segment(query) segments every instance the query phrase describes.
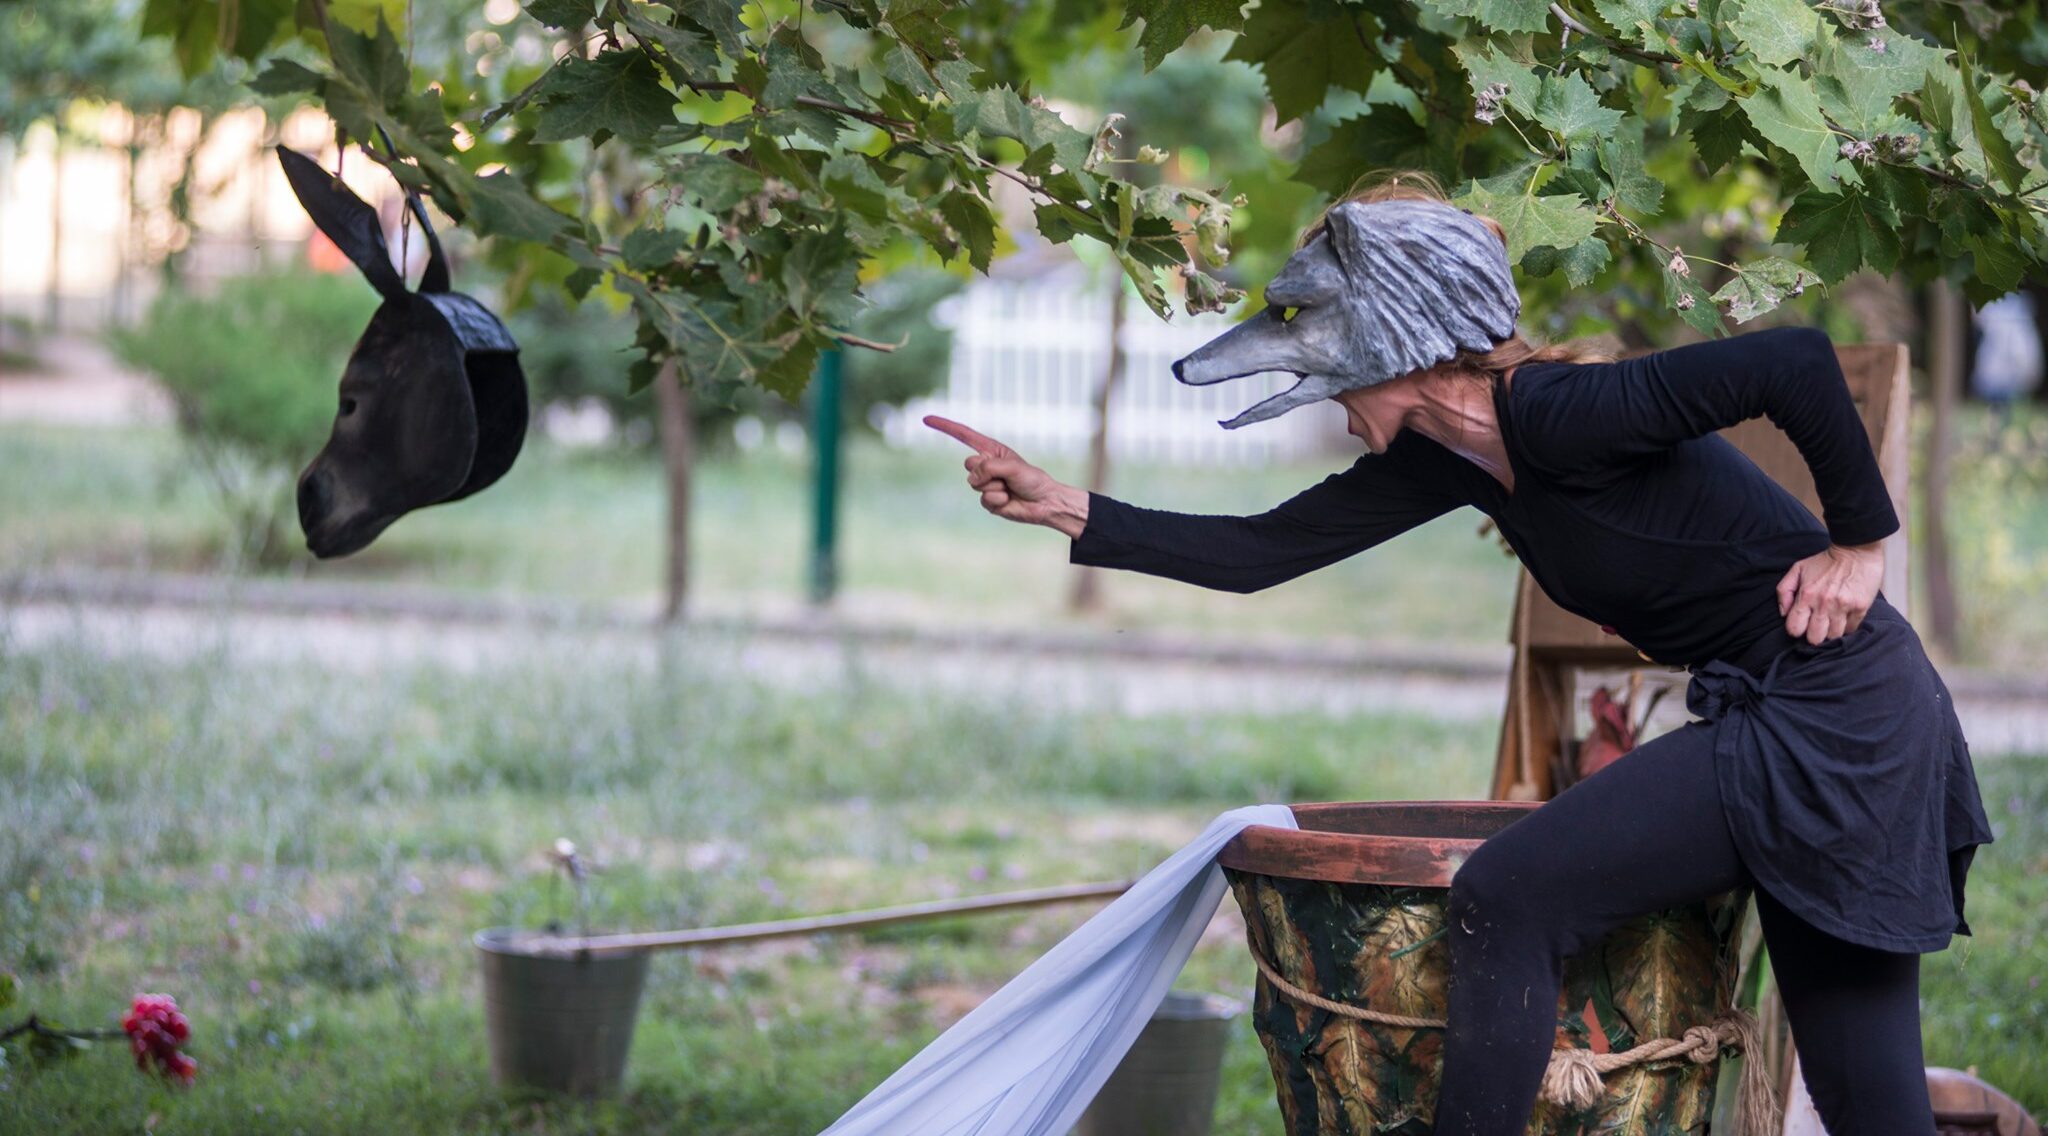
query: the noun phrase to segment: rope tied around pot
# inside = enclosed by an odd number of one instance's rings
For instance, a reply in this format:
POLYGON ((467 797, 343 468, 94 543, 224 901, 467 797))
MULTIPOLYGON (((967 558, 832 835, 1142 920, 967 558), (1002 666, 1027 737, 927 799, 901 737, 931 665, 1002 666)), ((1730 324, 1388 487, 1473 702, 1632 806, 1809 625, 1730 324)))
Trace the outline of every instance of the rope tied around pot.
MULTIPOLYGON (((1539 1089, 1541 1098, 1571 1110, 1591 1109, 1605 1093, 1604 1074, 1635 1065, 1682 1057, 1704 1066, 1718 1060, 1724 1046, 1746 1055, 1737 1094, 1737 1130, 1740 1136, 1775 1136, 1779 1127, 1780 1108, 1774 1087, 1761 1061, 1760 1031, 1754 1016, 1736 1007, 1717 1014, 1712 1024, 1691 1026, 1678 1038, 1655 1038, 1618 1053, 1599 1054, 1587 1049, 1554 1048, 1539 1089)), ((1260 974, 1277 990, 1294 1001, 1344 1017, 1413 1029, 1443 1029, 1449 1024, 1445 1020, 1377 1011, 1333 1000, 1300 988, 1281 976, 1254 943, 1251 952, 1260 974)))

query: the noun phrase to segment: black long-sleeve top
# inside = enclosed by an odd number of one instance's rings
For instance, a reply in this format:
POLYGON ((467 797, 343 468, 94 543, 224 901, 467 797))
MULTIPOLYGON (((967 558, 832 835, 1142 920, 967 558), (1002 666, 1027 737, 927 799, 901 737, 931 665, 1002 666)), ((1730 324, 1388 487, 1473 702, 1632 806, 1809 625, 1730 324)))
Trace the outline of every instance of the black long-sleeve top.
POLYGON ((1488 472, 1416 430, 1402 430, 1382 454, 1370 454, 1265 513, 1239 518, 1150 510, 1091 493, 1087 526, 1071 545, 1070 562, 1132 570, 1245 593, 1269 587, 1358 553, 1465 504, 1487 512, 1541 587, 1565 609, 1609 627, 1659 663, 1687 666, 1736 657, 1760 638, 1782 631, 1774 587, 1793 563, 1830 546, 1870 544, 1897 530, 1898 520, 1829 338, 1816 328, 1782 327, 1690 344, 1611 363, 1530 362, 1517 367, 1509 384, 1494 382, 1493 397, 1515 484, 1512 493, 1488 472), (1788 434, 1813 471, 1825 523, 1715 431, 1762 414, 1788 434))

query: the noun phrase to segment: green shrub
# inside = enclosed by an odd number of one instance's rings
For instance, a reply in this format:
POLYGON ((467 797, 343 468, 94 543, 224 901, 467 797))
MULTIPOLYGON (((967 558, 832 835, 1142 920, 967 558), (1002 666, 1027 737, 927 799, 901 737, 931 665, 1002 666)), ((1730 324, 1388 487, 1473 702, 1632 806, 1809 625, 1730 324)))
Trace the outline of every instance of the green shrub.
POLYGON ((277 565, 291 556, 285 532, 292 515, 294 475, 325 443, 335 410, 337 386, 345 361, 379 300, 356 274, 323 274, 292 267, 226 280, 211 296, 171 290, 160 294, 138 326, 115 333, 114 347, 127 362, 158 377, 174 400, 180 431, 216 489, 232 524, 239 558, 263 565, 277 565))

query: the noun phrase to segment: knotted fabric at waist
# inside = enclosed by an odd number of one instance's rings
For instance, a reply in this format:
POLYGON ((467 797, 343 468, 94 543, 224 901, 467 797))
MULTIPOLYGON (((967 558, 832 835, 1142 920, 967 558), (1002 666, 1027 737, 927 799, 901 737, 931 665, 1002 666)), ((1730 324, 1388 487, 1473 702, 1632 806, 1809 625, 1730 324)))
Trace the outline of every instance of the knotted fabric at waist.
MULTIPOLYGON (((1729 707, 1754 705, 1768 693, 1788 652, 1813 646, 1803 638, 1790 634, 1781 623, 1730 657, 1688 667, 1694 679, 1687 687, 1687 705, 1692 712, 1708 720, 1718 719, 1729 707)), ((1902 617, 1879 592, 1865 617, 1864 623, 1903 621, 1902 617)))

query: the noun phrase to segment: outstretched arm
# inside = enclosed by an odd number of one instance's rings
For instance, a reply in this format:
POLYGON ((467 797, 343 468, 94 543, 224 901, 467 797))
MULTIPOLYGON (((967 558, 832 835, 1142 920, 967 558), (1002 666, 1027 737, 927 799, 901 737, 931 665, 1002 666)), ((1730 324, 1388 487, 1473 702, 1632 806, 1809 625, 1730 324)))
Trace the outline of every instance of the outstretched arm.
POLYGON ((1530 419, 1519 424, 1533 458, 1553 472, 1619 475, 1628 459, 1649 455, 1754 417, 1765 416, 1787 434, 1811 469, 1830 538, 1839 546, 1869 545, 1898 530, 1899 522, 1830 338, 1816 327, 1777 327, 1663 350, 1611 363, 1582 366, 1568 380, 1544 388, 1543 398, 1522 404, 1530 419))
POLYGON ((1070 550, 1070 563, 1133 570, 1220 590, 1247 593, 1273 586, 1346 558, 1446 513, 1463 502, 1414 483, 1398 469, 1391 453, 1361 456, 1351 468, 1331 476, 1265 512, 1248 516, 1186 514, 1138 507, 1096 493, 1089 498, 1089 522, 1070 550))
POLYGON ((1441 479, 1418 475, 1406 444, 1362 459, 1266 512, 1251 516, 1198 515, 1143 508, 1060 483, 1001 444, 949 419, 930 417, 926 423, 976 448, 966 462, 970 486, 981 492, 984 508, 1006 518, 1053 527, 1071 537, 1070 563, 1137 571, 1220 590, 1250 592, 1277 584, 1357 553, 1446 512, 1464 502, 1449 493, 1441 479))

